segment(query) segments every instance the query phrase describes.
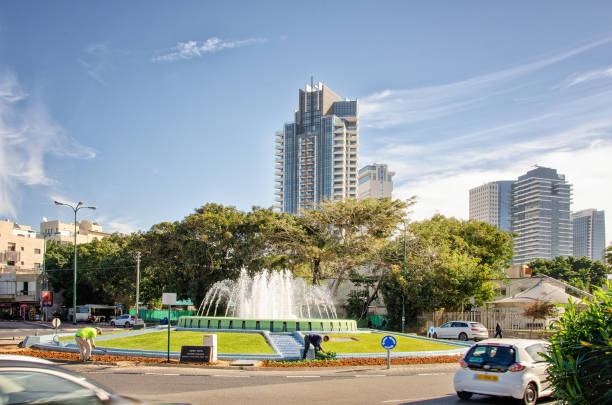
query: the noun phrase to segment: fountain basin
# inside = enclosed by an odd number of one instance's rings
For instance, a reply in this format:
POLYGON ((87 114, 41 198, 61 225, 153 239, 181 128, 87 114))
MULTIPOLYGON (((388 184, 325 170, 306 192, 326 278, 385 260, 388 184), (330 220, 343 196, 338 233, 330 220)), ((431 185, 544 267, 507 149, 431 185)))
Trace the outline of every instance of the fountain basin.
POLYGON ((178 328, 201 329, 245 330, 266 330, 272 332, 317 331, 335 332, 340 331, 357 331, 357 324, 355 320, 337 319, 251 319, 232 317, 183 316, 178 319, 178 328))

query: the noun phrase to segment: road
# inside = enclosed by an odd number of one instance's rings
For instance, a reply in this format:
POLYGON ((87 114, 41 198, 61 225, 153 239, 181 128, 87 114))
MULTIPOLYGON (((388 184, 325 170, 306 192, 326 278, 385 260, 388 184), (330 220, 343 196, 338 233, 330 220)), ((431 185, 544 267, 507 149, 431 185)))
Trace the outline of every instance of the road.
MULTIPOLYGON (((367 404, 394 405, 407 404, 422 405, 445 404, 507 405, 515 403, 511 400, 476 396, 469 402, 459 400, 453 390, 452 379, 458 365, 446 364, 392 367, 389 371, 385 368, 261 370, 253 371, 226 369, 175 367, 123 367, 88 364, 73 364, 65 366, 124 395, 135 397, 196 404, 225 403, 254 404, 367 404)), ((555 402, 548 400, 540 403, 551 405, 555 402)))

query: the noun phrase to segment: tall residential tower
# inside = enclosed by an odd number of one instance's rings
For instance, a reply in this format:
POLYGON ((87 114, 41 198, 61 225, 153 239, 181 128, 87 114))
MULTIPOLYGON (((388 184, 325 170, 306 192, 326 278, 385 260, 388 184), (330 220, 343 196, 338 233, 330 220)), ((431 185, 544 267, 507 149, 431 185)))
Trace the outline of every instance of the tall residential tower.
POLYGON ((393 185, 392 178, 395 174, 395 173, 388 170, 388 166, 385 164, 375 164, 365 166, 359 170, 359 174, 358 189, 359 199, 372 198, 391 198, 392 196, 393 185))
POLYGON ((473 188, 469 190, 469 218, 488 223, 496 226, 501 230, 511 232, 511 213, 512 195, 511 188, 514 181, 495 181, 473 188))
POLYGON ((515 239, 515 252, 513 263, 518 264, 527 263, 538 258, 551 260, 558 256, 571 256, 573 252, 573 245, 572 224, 570 219, 571 185, 566 182, 564 175, 559 175, 555 169, 540 167, 536 168, 519 177, 512 187, 512 231, 518 235, 515 239))
POLYGON ((600 211, 593 209, 587 209, 572 213, 571 217, 573 225, 573 256, 579 258, 586 257, 594 261, 598 260, 605 263, 605 215, 604 210, 600 211))
POLYGON ((358 100, 344 100, 321 82, 305 86, 305 90, 299 89, 299 107, 294 114, 294 121, 284 125, 284 130, 276 134, 276 187, 275 197, 276 206, 283 212, 297 214, 302 210, 316 208, 322 201, 335 201, 358 197, 357 178, 359 135, 358 100))

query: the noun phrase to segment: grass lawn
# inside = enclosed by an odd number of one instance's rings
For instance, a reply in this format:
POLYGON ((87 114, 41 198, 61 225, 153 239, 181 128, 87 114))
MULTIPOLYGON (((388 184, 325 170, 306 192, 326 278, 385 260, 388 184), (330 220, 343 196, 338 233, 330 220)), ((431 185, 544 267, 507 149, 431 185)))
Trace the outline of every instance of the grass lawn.
MULTIPOLYGON (((128 332, 131 330, 121 330, 123 331, 118 331, 104 332, 102 336, 105 336, 113 334, 116 334, 128 332)), ((76 333, 74 335, 61 337, 58 339, 61 341, 74 340, 76 333)))
MULTIPOLYGON (((218 353, 233 353, 274 354, 273 350, 268 344, 263 336, 257 333, 228 333, 220 332, 215 334, 217 335, 218 353)), ((100 341, 97 342, 97 346, 129 349, 154 350, 167 351, 167 331, 162 332, 155 332, 133 336, 100 341)), ((172 331, 170 337, 171 351, 180 351, 182 345, 202 345, 202 338, 203 332, 183 331, 172 331)))
MULTIPOLYGON (((381 347, 381 340, 386 335, 372 333, 350 334, 340 334, 326 334, 330 337, 330 341, 322 343, 323 348, 327 351, 331 351, 339 353, 383 353, 387 351, 381 347), (338 341, 333 340, 336 338, 345 338, 355 338, 360 340, 338 341)), ((432 351, 437 350, 448 350, 453 348, 452 346, 423 340, 394 336, 397 340, 397 346, 392 352, 432 351)))

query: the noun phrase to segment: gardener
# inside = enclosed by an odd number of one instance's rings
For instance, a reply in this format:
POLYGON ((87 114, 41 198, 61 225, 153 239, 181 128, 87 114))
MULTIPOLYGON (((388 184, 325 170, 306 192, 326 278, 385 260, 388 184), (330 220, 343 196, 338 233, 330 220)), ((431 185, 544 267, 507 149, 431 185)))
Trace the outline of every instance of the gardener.
POLYGON ((316 354, 316 351, 320 351, 326 353, 324 349, 321 346, 321 342, 324 341, 326 342, 329 341, 329 336, 325 335, 325 337, 315 333, 309 333, 304 336, 304 345, 303 360, 306 359, 307 354, 310 346, 312 344, 316 354))
POLYGON ((94 340, 95 336, 103 334, 100 328, 86 327, 79 330, 76 334, 75 339, 80 351, 81 356, 83 363, 92 359, 90 359, 92 348, 96 348, 94 340))

